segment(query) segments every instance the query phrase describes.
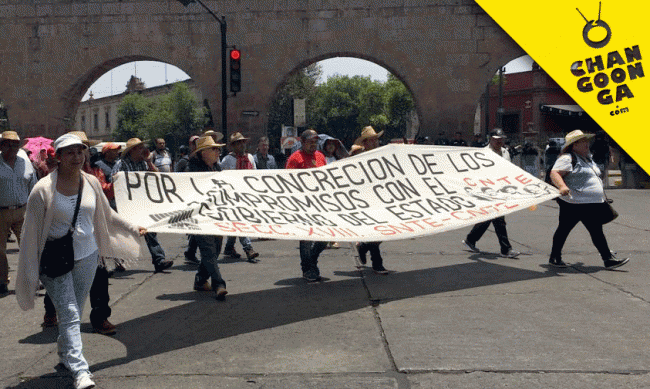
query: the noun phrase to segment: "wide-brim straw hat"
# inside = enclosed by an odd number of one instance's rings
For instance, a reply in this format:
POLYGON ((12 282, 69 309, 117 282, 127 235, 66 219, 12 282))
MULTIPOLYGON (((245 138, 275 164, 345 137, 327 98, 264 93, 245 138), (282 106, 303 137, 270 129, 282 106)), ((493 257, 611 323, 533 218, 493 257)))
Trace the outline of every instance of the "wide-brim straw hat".
POLYGON ((349 155, 352 156, 356 155, 364 151, 366 149, 362 146, 357 144, 355 144, 350 148, 349 155))
POLYGON ((94 146, 102 142, 99 140, 89 139, 84 131, 70 131, 72 132, 68 132, 68 134, 76 135, 78 137, 82 140, 82 142, 88 146, 94 146))
POLYGON ((201 136, 202 137, 208 136, 212 136, 216 137, 216 140, 217 142, 223 139, 224 135, 222 133, 211 130, 207 130, 209 131, 205 131, 201 136))
POLYGON ((127 141, 124 149, 122 150, 121 155, 122 156, 128 155, 131 149, 132 149, 137 146, 145 143, 145 141, 141 140, 138 138, 132 138, 127 141))
POLYGON ((574 143, 582 139, 590 139, 596 136, 594 135, 596 134, 586 134, 584 133, 580 130, 574 130, 566 135, 565 138, 565 143, 561 151, 563 153, 565 153, 568 147, 572 145, 574 143))
POLYGON ((245 137, 239 132, 235 132, 237 133, 234 133, 230 136, 229 143, 232 144, 239 141, 247 141, 250 139, 245 137))
POLYGON ((190 158, 191 157, 195 156, 198 152, 209 148, 220 148, 226 145, 221 143, 216 143, 212 137, 210 136, 202 136, 204 137, 200 137, 197 141, 197 148, 190 154, 190 158))
POLYGON ((20 147, 24 146, 28 141, 29 140, 25 139, 21 140, 17 132, 8 130, 9 131, 4 131, 0 136, 0 143, 1 143, 6 140, 20 141, 20 147))
POLYGON ((366 126, 362 131, 360 136, 355 140, 354 144, 360 145, 364 142, 363 141, 367 139, 378 138, 382 136, 384 132, 383 130, 377 133, 372 126, 366 126))

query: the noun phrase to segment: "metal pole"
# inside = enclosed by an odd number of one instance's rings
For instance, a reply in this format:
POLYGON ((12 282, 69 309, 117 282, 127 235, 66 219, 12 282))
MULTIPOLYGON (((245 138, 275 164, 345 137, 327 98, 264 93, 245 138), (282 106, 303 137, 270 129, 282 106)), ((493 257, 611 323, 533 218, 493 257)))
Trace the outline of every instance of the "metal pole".
POLYGON ((221 82, 222 112, 222 133, 227 144, 227 97, 228 99, 226 85, 227 81, 226 68, 226 60, 227 42, 226 35, 227 31, 227 27, 225 15, 220 23, 221 25, 221 73, 222 78, 221 82))
MULTIPOLYGON (((208 7, 200 0, 196 0, 214 19, 220 23, 221 31, 221 88, 222 110, 222 133, 226 141, 227 139, 227 90, 226 86, 227 82, 226 65, 227 39, 226 32, 227 34, 227 25, 225 16, 219 17, 208 7)), ((182 0, 181 2, 185 4, 182 0)))
POLYGON ((499 105, 497 111, 497 126, 498 128, 502 128, 503 124, 503 115, 504 111, 503 104, 503 75, 504 69, 502 66, 499 70, 499 80, 498 99, 499 105))

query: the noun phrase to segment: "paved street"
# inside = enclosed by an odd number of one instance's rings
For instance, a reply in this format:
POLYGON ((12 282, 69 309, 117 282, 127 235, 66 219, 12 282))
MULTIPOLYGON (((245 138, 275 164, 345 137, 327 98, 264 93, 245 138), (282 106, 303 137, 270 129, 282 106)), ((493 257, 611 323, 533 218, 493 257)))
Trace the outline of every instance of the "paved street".
MULTIPOLYGON (((148 259, 111 279, 112 322, 118 326, 118 333, 111 337, 92 333, 87 304, 82 325, 84 352, 99 388, 593 388, 650 388, 650 313, 648 191, 609 190, 621 217, 604 228, 612 249, 633 260, 618 271, 606 271, 584 227, 578 226, 570 235, 563 258, 576 266, 557 270, 546 267, 558 211, 556 202, 546 202, 533 211, 526 210, 506 217, 514 249, 524 252, 517 260, 498 257, 498 243, 492 228, 478 244, 483 254, 466 252, 461 243, 470 228, 417 239, 383 243, 385 266, 396 272, 387 276, 375 275, 368 267, 357 271, 355 252, 347 242, 339 249, 325 250, 320 259, 320 270, 327 281, 309 285, 301 278, 297 241, 258 241, 253 244, 263 260, 258 264, 222 259, 220 266, 230 292, 225 302, 216 301, 211 293, 191 290, 196 266, 183 263, 184 235, 161 235, 161 242, 176 265, 167 274, 155 274, 148 259)), ((17 306, 10 283, 11 294, 1 298, 0 386, 16 388, 55 388, 71 386, 72 379, 53 369, 59 360, 56 353, 56 327, 42 330, 43 304, 39 297, 35 310, 24 312, 17 306)), ((15 278, 18 254, 15 242, 10 247, 10 277, 15 278)))

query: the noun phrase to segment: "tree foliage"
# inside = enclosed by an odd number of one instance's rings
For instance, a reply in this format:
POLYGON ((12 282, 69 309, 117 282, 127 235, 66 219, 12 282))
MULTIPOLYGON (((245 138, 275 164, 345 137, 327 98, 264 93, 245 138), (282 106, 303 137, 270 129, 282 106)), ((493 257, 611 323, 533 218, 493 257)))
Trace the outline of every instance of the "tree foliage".
POLYGON ((187 143, 188 138, 192 135, 201 132, 208 120, 206 108, 196 100, 186 83, 180 82, 174 84, 170 92, 166 94, 147 98, 137 93, 129 94, 123 99, 118 108, 117 126, 113 133, 114 139, 125 140, 135 137, 142 139, 164 138, 172 151, 179 146, 187 143))
POLYGON ((269 138, 279 138, 281 125, 292 125, 293 121, 291 104, 294 98, 307 98, 307 127, 316 129, 320 133, 328 134, 341 140, 348 148, 359 135, 363 127, 370 125, 377 131, 386 131, 383 139, 400 138, 405 134, 408 118, 414 108, 414 103, 410 93, 401 81, 390 74, 386 82, 373 81, 370 77, 336 75, 317 85, 321 70, 313 65, 291 77, 273 101, 269 119, 269 138))

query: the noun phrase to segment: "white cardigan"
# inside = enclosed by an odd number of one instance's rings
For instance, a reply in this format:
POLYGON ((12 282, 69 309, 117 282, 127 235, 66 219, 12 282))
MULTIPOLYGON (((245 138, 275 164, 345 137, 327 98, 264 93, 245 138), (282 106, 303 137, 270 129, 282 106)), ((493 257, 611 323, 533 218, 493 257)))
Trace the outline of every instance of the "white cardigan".
MULTIPOLYGON (((16 282, 16 299, 22 310, 33 309, 39 280, 40 257, 44 247, 53 217, 52 205, 56 191, 58 172, 56 170, 37 182, 29 197, 22 229, 18 268, 16 282)), ((100 258, 118 258, 130 261, 143 257, 146 253, 146 246, 143 239, 139 236, 138 228, 127 221, 110 208, 109 204, 96 177, 81 171, 85 187, 94 190, 96 197, 96 206, 93 220, 95 237, 99 252, 100 258)))

